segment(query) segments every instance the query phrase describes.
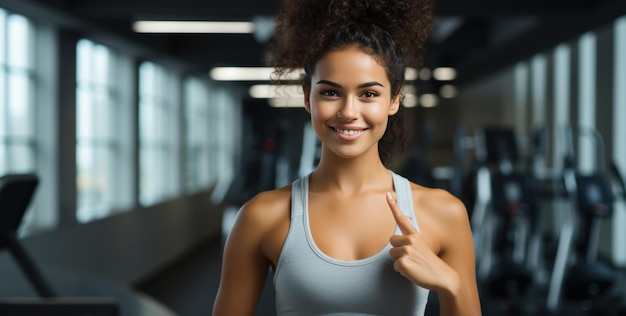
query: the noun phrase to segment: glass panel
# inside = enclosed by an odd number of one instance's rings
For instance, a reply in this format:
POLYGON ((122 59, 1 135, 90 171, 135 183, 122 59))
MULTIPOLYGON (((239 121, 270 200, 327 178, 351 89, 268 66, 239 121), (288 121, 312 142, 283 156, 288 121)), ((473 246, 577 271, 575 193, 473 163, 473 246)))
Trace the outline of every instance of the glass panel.
POLYGON ((78 41, 77 46, 77 81, 82 84, 89 82, 91 72, 90 66, 91 46, 91 42, 83 39, 78 41))
POLYGON ((35 168, 34 155, 32 146, 25 144, 19 144, 15 145, 8 145, 9 161, 9 167, 12 172, 32 172, 35 168))
MULTIPOLYGON (((615 162, 622 173, 626 173, 626 147, 623 142, 626 137, 626 105, 626 71, 626 16, 623 16, 616 20, 614 27, 614 55, 613 109, 614 113, 613 122, 613 152, 612 157, 615 162)), ((626 231, 624 228, 626 225, 626 204, 618 199, 614 206, 615 207, 612 224, 612 241, 626 240, 626 231)), ((613 256, 613 262, 618 266, 622 267, 626 266, 626 249, 623 242, 613 242, 612 252, 613 256)))
POLYGON ((149 62, 145 62, 140 65, 139 77, 140 77, 139 89, 142 99, 145 97, 144 94, 148 95, 155 93, 153 88, 155 84, 155 76, 154 71, 155 73, 154 65, 149 62))
MULTIPOLYGON (((0 173, 6 173, 31 172, 35 171, 35 130, 34 92, 35 92, 33 79, 36 75, 32 66, 34 51, 33 30, 29 21, 23 16, 12 14, 8 14, 0 9, 0 169, 0 173)), ((34 201, 28 210, 21 227, 21 232, 49 228, 54 223, 38 220, 42 217, 49 217, 50 210, 40 211, 41 215, 35 216, 34 201)))
POLYGON ((140 111, 140 135, 142 142, 150 143, 151 142, 155 142, 157 139, 156 135, 158 115, 157 114, 157 107, 149 100, 142 100, 140 111))
POLYGON ((91 130, 91 118, 93 117, 92 110, 93 106, 91 103, 90 94, 88 90, 80 89, 77 92, 77 106, 76 110, 77 136, 78 139, 90 139, 94 137, 91 130))
POLYGON ((0 9, 0 65, 5 64, 6 62, 6 37, 5 39, 6 31, 6 25, 7 15, 6 11, 1 8, 0 9))
POLYGON ((187 101, 185 105, 187 129, 187 166, 185 182, 187 190, 191 192, 208 187, 209 177, 208 169, 209 164, 208 149, 210 145, 209 134, 209 126, 208 95, 207 91, 208 87, 201 81, 196 79, 191 79, 186 81, 185 92, 185 100, 187 101))
POLYGON ((174 109, 166 104, 162 104, 154 110, 158 111, 157 112, 156 123, 157 124, 154 128, 155 135, 161 142, 165 143, 170 144, 174 141, 172 138, 173 133, 172 132, 172 121, 175 117, 175 113, 174 109))
POLYGON ((29 59, 30 53, 28 44, 30 40, 29 33, 29 27, 27 19, 25 17, 18 15, 8 15, 7 24, 10 45, 7 46, 8 50, 8 62, 13 66, 24 68, 28 68, 30 65, 29 59))
MULTIPOLYGON (((592 31, 581 36, 578 43, 579 55, 578 65, 579 69, 578 80, 578 124, 579 128, 586 128, 595 129, 596 111, 595 113, 596 85, 596 35, 592 31)), ((583 172, 592 172, 596 163, 595 161, 594 144, 589 138, 583 137, 577 140, 578 146, 577 161, 579 169, 583 172)))
POLYGON ((86 146, 77 148, 78 163, 77 178, 78 193, 77 206, 78 208, 77 217, 79 221, 83 222, 103 217, 111 213, 112 198, 110 189, 112 185, 111 180, 113 156, 111 148, 104 146, 86 146))
POLYGON ((101 89, 96 90, 98 91, 93 91, 94 107, 92 112, 94 115, 91 121, 93 125, 94 135, 97 139, 101 139, 103 140, 112 138, 111 131, 110 111, 112 110, 113 106, 107 95, 105 90, 101 89))
POLYGON ((161 152, 154 148, 146 148, 144 147, 142 151, 140 162, 141 179, 140 188, 141 189, 140 202, 145 205, 149 205, 154 203, 159 200, 161 193, 160 187, 161 185, 163 175, 153 171, 160 169, 161 165, 160 156, 161 158, 161 152))
POLYGON ((178 115, 177 109, 172 101, 177 91, 172 84, 167 84, 170 80, 167 73, 160 66, 146 62, 140 65, 139 77, 140 97, 139 117, 140 145, 140 201, 145 204, 152 203, 162 200, 168 196, 178 188, 177 181, 173 180, 172 170, 177 170, 178 164, 176 157, 174 142, 178 142, 178 134, 176 122, 178 115))
POLYGON ((543 54, 536 54, 531 61, 531 121, 530 130, 538 126, 544 126, 546 122, 546 109, 547 95, 546 91, 547 87, 547 57, 543 54))
MULTIPOLYGON (((555 48, 553 60, 554 61, 553 82, 554 91, 553 94, 554 101, 553 119, 552 126, 557 127, 552 130, 558 131, 562 127, 567 125, 569 120, 570 106, 571 102, 570 97, 572 94, 570 83, 571 73, 571 51, 568 44, 561 44, 555 48)), ((550 143, 553 144, 552 155, 552 165, 557 171, 563 168, 563 154, 565 151, 562 139, 563 135, 559 132, 552 132, 550 143)))
POLYGON ((94 54, 94 74, 93 78, 95 82, 99 83, 105 86, 109 83, 109 51, 104 47, 99 45, 95 47, 94 54))
POLYGON ((77 107, 76 111, 77 141, 76 157, 77 161, 77 218, 80 223, 103 217, 112 213, 115 199, 114 193, 115 189, 116 169, 112 167, 116 164, 118 142, 116 130, 112 126, 117 103, 112 92, 115 83, 109 81, 110 76, 109 65, 114 57, 106 47, 87 40, 80 40, 77 45, 77 107))
MULTIPOLYGON (((7 112, 7 107, 6 102, 7 100, 5 88, 6 78, 6 74, 4 71, 0 71, 0 140, 8 134, 8 124, 6 112, 7 112)), ((0 147, 4 145, 0 142, 0 147)))
POLYGON ((29 89, 29 80, 25 72, 20 71, 18 72, 9 74, 8 90, 9 92, 8 105, 8 124, 10 127, 9 134, 15 136, 27 137, 33 135, 34 127, 31 122, 33 115, 30 110, 30 105, 31 103, 29 89))

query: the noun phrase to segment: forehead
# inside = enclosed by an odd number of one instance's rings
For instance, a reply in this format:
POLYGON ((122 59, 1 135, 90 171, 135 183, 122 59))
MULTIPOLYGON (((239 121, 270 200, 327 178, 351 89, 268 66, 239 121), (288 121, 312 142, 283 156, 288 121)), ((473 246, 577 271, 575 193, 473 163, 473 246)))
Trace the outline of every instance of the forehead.
POLYGON ((355 82, 359 83, 372 81, 376 81, 382 83, 388 83, 389 81, 385 67, 382 66, 374 56, 370 55, 355 47, 350 47, 345 49, 335 50, 330 52, 323 57, 317 62, 313 78, 335 81, 339 83, 344 82, 355 82))

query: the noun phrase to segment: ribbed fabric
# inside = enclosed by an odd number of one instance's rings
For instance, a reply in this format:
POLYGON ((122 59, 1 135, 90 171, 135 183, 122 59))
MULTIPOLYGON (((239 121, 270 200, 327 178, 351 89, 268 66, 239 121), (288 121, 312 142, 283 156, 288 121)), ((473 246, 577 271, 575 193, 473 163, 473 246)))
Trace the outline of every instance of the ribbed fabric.
MULTIPOLYGON (((349 261, 334 259, 324 254, 314 243, 308 222, 308 189, 309 175, 294 181, 292 186, 291 207, 291 225, 280 256, 274 276, 274 284, 276 296, 276 310, 279 315, 423 315, 428 298, 428 290, 417 286, 394 271, 392 258, 388 254, 390 243, 377 254, 367 258, 349 261)), ((399 206, 406 216, 410 218, 414 227, 419 230, 413 211, 412 197, 408 180, 391 171, 399 206)), ((396 226, 396 234, 401 234, 400 230, 396 226)))

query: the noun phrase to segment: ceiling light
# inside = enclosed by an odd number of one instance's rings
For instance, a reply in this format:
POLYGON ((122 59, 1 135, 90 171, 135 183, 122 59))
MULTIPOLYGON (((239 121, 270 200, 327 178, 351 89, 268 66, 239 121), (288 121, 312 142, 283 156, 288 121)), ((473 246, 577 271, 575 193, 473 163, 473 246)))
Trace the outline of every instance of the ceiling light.
MULTIPOLYGON (((210 72, 210 76, 213 80, 220 81, 268 81, 272 79, 274 68, 270 67, 215 67, 210 72)), ((286 74, 280 79, 287 80, 299 80, 304 73, 304 69, 298 69, 286 74)), ((417 71, 413 68, 407 68, 405 72, 405 79, 410 81, 417 79, 417 71)))
POLYGON ((407 67, 405 71, 405 80, 412 81, 418 78, 418 73, 416 69, 415 68, 407 67))
POLYGON ((454 80, 456 77, 456 71, 454 68, 448 67, 438 67, 440 68, 436 68, 433 72, 433 76, 436 80, 443 81, 447 81, 454 80))
POLYGON ((423 81, 427 81, 431 79, 432 74, 431 70, 427 68, 422 68, 419 72, 418 74, 419 78, 423 81))
POLYGON ((302 85, 265 85, 261 84, 259 85, 254 85, 249 88, 249 93, 250 97, 255 98, 272 98, 283 97, 302 98, 303 94, 302 85))
MULTIPOLYGON (((210 72, 210 76, 213 80, 220 81, 267 81, 271 80, 274 71, 274 67, 215 67, 210 72)), ((297 70, 284 75, 282 79, 287 80, 295 80, 299 79, 304 70, 297 70)))
POLYGON ((429 108, 434 107, 436 106, 438 102, 438 98, 433 94, 422 94, 419 99, 419 103, 423 106, 421 107, 429 108))
POLYGON ((304 107, 304 100, 302 97, 298 98, 292 97, 276 97, 278 98, 273 98, 269 99, 269 102, 270 106, 280 108, 295 108, 304 107))
POLYGON ((415 86, 411 85, 404 85, 402 88, 402 93, 406 95, 407 94, 416 94, 417 90, 415 86))
POLYGON ((404 85, 402 89, 403 98, 402 103, 403 104, 405 108, 411 108, 417 106, 417 99, 416 95, 417 91, 416 87, 412 85, 404 85))
POLYGON ((412 94, 408 94, 410 95, 405 95, 405 96, 402 103, 403 104, 405 108, 413 108, 417 106, 418 102, 416 95, 412 94))
POLYGON ((137 21, 133 23, 133 31, 140 33, 253 33, 254 29, 254 23, 250 22, 231 22, 209 21, 137 21))
POLYGON ((443 85, 440 89, 439 95, 440 94, 442 98, 448 98, 446 99, 453 98, 457 95, 457 90, 455 86, 453 85, 443 85))

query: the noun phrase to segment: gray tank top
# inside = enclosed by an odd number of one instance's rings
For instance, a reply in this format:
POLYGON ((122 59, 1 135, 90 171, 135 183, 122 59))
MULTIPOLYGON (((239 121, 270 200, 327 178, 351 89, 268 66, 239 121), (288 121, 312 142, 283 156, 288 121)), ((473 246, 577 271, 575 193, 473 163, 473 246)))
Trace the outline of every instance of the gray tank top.
MULTIPOLYGON (((291 205, 291 222, 288 234, 282 249, 273 279, 276 298, 276 310, 279 315, 423 315, 427 304, 429 290, 415 285, 394 270, 392 258, 388 254, 390 244, 373 256, 358 260, 339 260, 325 255, 314 243, 308 222, 308 187, 309 175, 294 181, 292 186, 291 205)), ((392 172, 394 186, 400 207, 405 215, 410 218, 414 227, 419 230, 413 212, 412 197, 408 180, 392 172)), ((395 234, 402 234, 397 226, 395 234)))

